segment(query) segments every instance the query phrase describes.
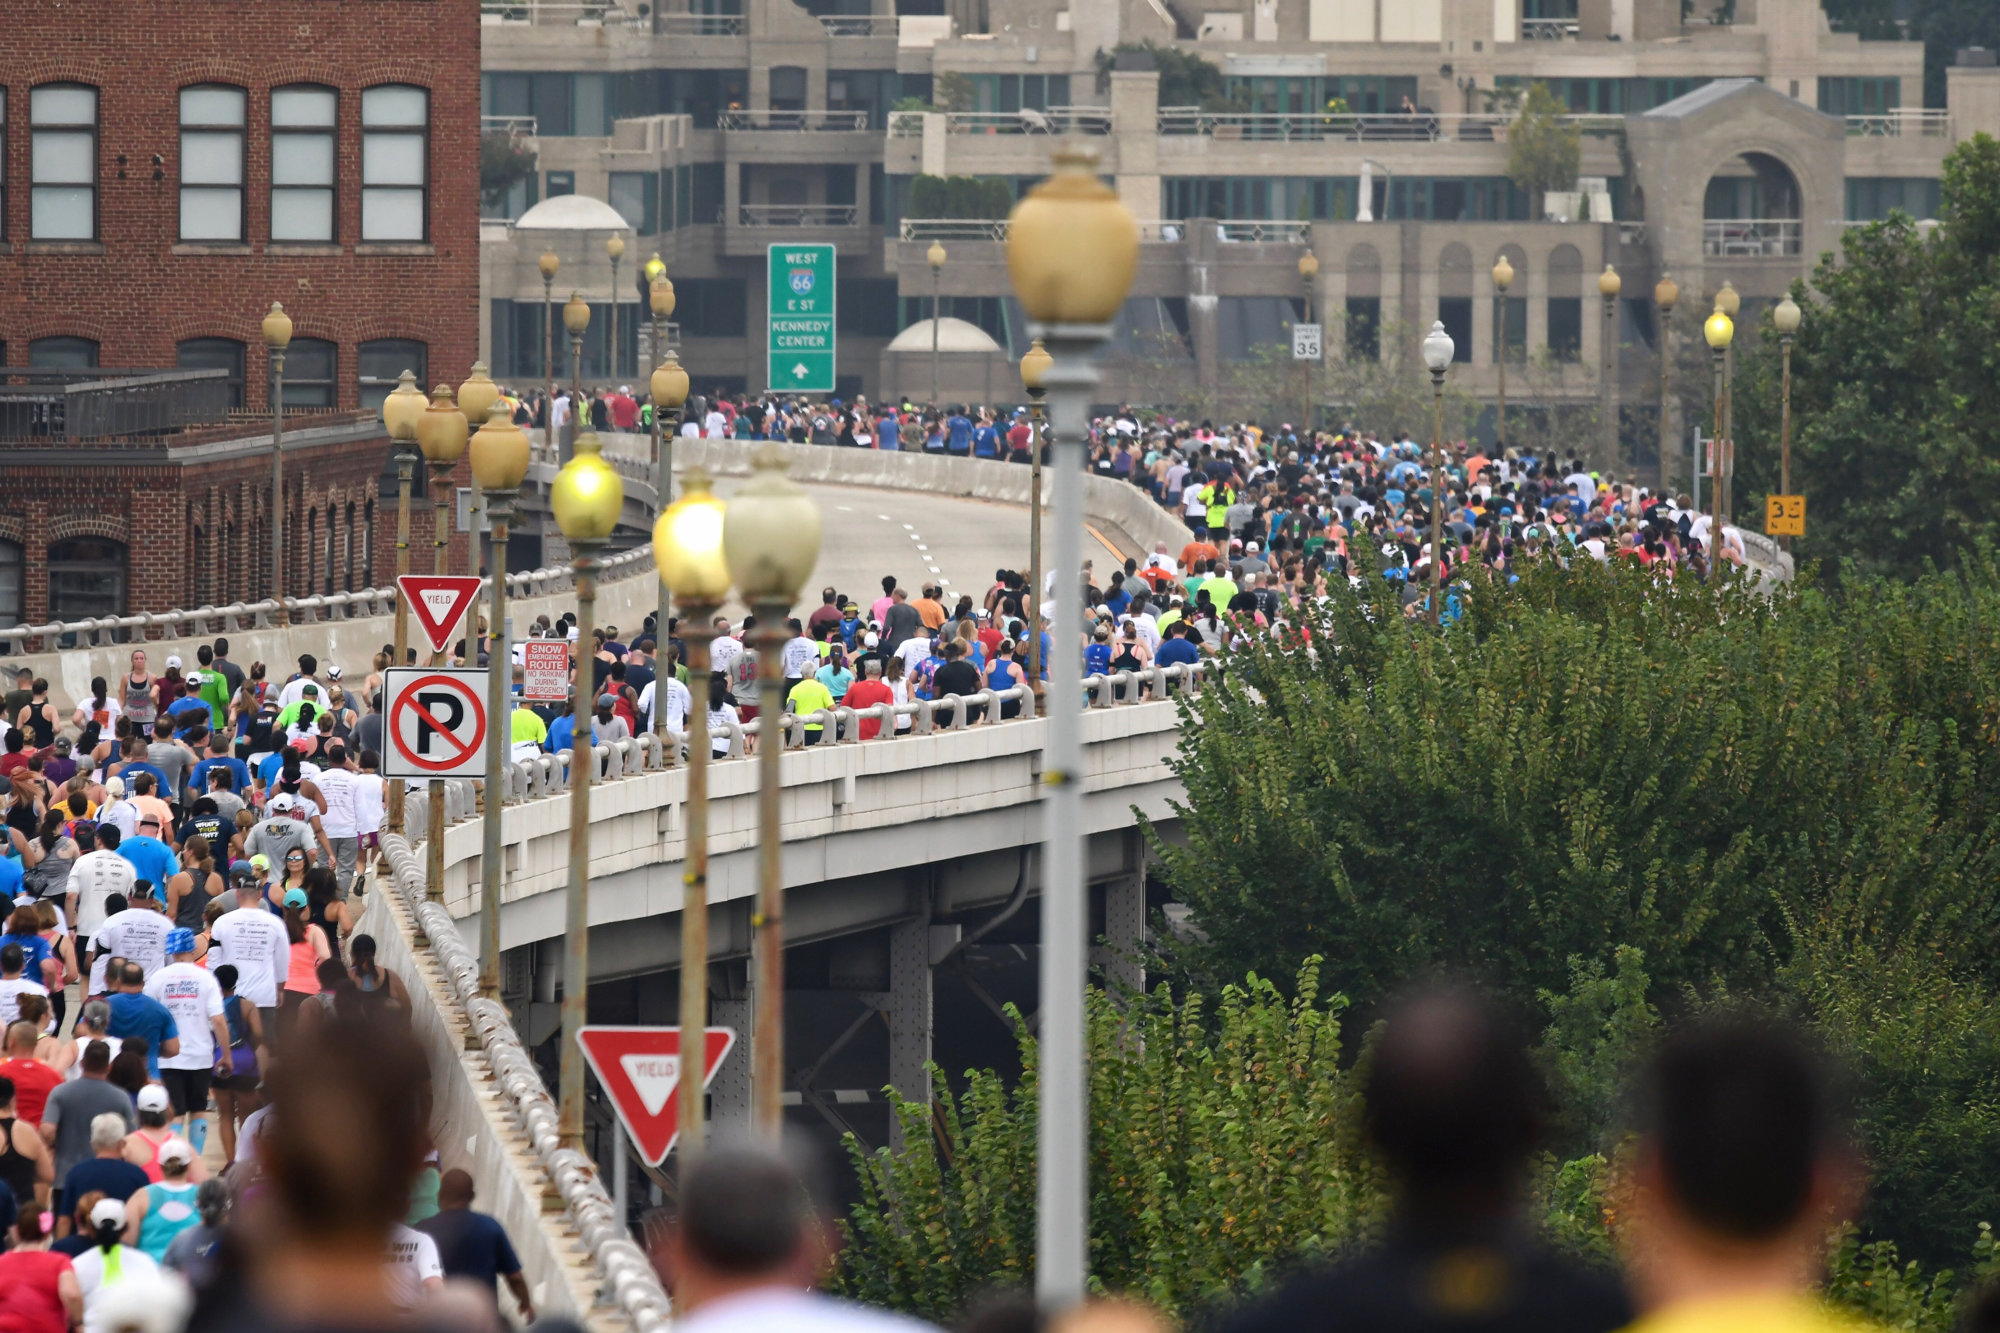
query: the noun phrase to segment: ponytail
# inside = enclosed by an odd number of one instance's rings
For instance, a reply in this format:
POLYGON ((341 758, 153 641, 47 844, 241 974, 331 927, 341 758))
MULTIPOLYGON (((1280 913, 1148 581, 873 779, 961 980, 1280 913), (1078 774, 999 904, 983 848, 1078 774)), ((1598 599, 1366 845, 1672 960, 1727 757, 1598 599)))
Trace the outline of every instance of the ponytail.
POLYGON ((95 1224, 92 1234, 94 1243, 99 1249, 109 1252, 119 1245, 124 1228, 122 1223, 108 1220, 95 1224))

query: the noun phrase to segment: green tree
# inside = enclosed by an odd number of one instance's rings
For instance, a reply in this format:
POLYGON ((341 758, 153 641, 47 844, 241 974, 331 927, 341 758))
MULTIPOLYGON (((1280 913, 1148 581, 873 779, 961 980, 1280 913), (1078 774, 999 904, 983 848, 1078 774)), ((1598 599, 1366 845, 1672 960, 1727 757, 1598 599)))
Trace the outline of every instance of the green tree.
POLYGON ((1580 130, 1573 124, 1564 123, 1561 117, 1568 115, 1568 107, 1558 100, 1543 82, 1531 83, 1508 132, 1509 157, 1507 173, 1512 182, 1530 196, 1531 217, 1542 217, 1544 195, 1549 191, 1568 191, 1574 187, 1580 164, 1580 130))
POLYGON ((513 186, 533 173, 537 163, 537 152, 533 144, 522 136, 504 130, 483 132, 481 138, 480 183, 482 200, 488 208, 499 208, 513 186))
POLYGON ((1148 41, 1141 43, 1122 43, 1107 51, 1099 49, 1096 61, 1098 92, 1109 92, 1109 76, 1120 55, 1142 55, 1150 58, 1159 75, 1158 105, 1162 107, 1195 107, 1209 111, 1247 111, 1247 103, 1228 95, 1226 80, 1220 67, 1196 53, 1172 46, 1161 46, 1148 41))
MULTIPOLYGON (((1905 216, 1846 231, 1840 256, 1824 258, 1798 296, 1807 313, 1794 347, 1792 486, 1808 498, 1807 536, 1795 546, 1801 557, 1906 576, 1929 566, 1950 567, 1978 542, 2000 540, 2000 382, 1993 372, 1993 349, 2000 344, 2000 142, 1980 134, 1953 151, 1944 164, 1942 226, 1931 236, 1905 216)), ((1739 516, 1758 514, 1778 479, 1780 394, 1777 338, 1762 335, 1740 357, 1736 396, 1739 516)))

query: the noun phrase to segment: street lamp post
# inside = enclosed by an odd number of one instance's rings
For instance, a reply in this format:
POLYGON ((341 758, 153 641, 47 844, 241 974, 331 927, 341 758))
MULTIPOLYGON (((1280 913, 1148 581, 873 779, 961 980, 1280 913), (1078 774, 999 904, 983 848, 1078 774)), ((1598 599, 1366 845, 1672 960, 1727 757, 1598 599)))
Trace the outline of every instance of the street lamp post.
POLYGON ((1440 321, 1436 321, 1421 345, 1422 358, 1431 375, 1434 389, 1434 430, 1432 447, 1430 515, 1430 574, 1431 592, 1430 619, 1434 626, 1441 624, 1442 598, 1441 520, 1445 504, 1446 488, 1442 435, 1442 396, 1445 377, 1455 354, 1455 345, 1440 321))
MULTIPOLYGON (((490 377, 488 366, 482 361, 475 361, 467 379, 461 383, 457 395, 457 408, 471 429, 473 423, 483 423, 492 404, 501 396, 499 387, 490 377)), ((480 553, 477 535, 483 501, 475 478, 470 490, 468 546, 466 573, 472 577, 478 574, 480 553)), ((467 631, 468 644, 477 643, 477 614, 471 616, 467 631)), ((476 650, 468 655, 476 661, 476 650)))
POLYGON ((939 242, 934 240, 927 251, 926 258, 933 275, 933 305, 931 339, 930 376, 930 404, 933 410, 937 410, 939 389, 939 348, 941 280, 941 271, 947 259, 946 248, 939 242))
MULTIPOLYGON (((419 417, 416 429, 418 445, 428 465, 434 524, 433 574, 446 574, 451 473, 467 448, 469 423, 454 401, 450 386, 441 383, 435 387, 429 406, 419 417)), ((426 828, 426 895, 431 901, 441 901, 444 864, 445 789, 443 778, 431 778, 428 784, 428 820, 426 828)), ((475 636, 467 629, 468 665, 476 661, 475 636)), ((443 658, 440 653, 431 659, 434 666, 443 658)), ((490 670, 500 670, 500 663, 489 663, 490 670)), ((489 727, 500 725, 496 720, 489 719, 489 727)))
MULTIPOLYGON (((1720 522, 1727 523, 1733 513, 1733 376, 1734 362, 1733 339, 1725 351, 1723 365, 1721 439, 1729 442, 1726 454, 1729 465, 1718 480, 1720 522)), ((1733 327, 1739 316, 1741 299, 1730 281, 1725 281, 1716 298, 1716 307, 1730 319, 1733 327)))
POLYGON ((1734 335, 1733 319, 1722 310, 1718 307, 1704 324, 1704 337, 1711 349, 1714 372, 1714 440, 1712 444, 1711 488, 1712 522, 1709 556, 1712 566, 1720 546, 1721 530, 1727 520, 1722 488, 1725 465, 1725 360, 1734 335))
POLYGON ((557 446, 554 412, 555 369, 553 359, 553 337, 554 319, 552 301, 552 286, 560 266, 559 256, 551 249, 543 252, 539 258, 538 265, 544 287, 544 319, 543 376, 546 386, 546 395, 544 403, 544 443, 552 448, 557 446))
MULTIPOLYGON (((597 434, 588 430, 577 435, 572 456, 550 486, 550 507, 572 551, 578 607, 578 646, 573 687, 570 833, 559 1069, 559 1135, 563 1145, 581 1151, 583 1139, 584 1063, 578 1035, 587 1018, 589 857, 590 853, 589 797, 596 766, 591 726, 594 685, 592 644, 599 549, 614 530, 623 505, 623 485, 615 470, 603 459, 597 434)), ((498 730, 502 723, 496 716, 488 725, 498 730)), ((495 662, 492 673, 497 677, 503 666, 495 662)))
POLYGON ((272 478, 270 508, 272 597, 276 604, 277 622, 281 627, 290 624, 285 604, 283 470, 282 450, 283 368, 285 355, 293 330, 293 322, 275 300, 261 324, 270 363, 270 403, 272 415, 272 478))
POLYGON ((565 447, 561 456, 566 465, 573 453, 575 440, 589 425, 583 418, 584 408, 581 393, 581 361, 583 340, 590 321, 590 308, 577 292, 573 291, 571 297, 562 310, 562 322, 570 338, 572 371, 570 415, 565 447))
POLYGON ((1098 155, 1087 147, 1066 144, 1056 150, 1053 173, 1017 204, 1011 215, 1006 251, 1011 284, 1031 324, 1053 355, 1042 379, 1050 392, 1055 426, 1054 561, 1058 580, 1043 781, 1047 789, 1041 950, 1037 1156, 1036 1295, 1048 1314, 1082 1302, 1087 1284, 1089 1171, 1084 999, 1087 976, 1088 903, 1082 820, 1082 686, 1079 656, 1084 612, 1079 582, 1083 525, 1081 490, 1092 394, 1099 378, 1092 359, 1108 336, 1136 270, 1140 234, 1131 214, 1096 174, 1098 155))
MULTIPOLYGON (((662 264, 649 286, 649 303, 653 318, 654 367, 649 382, 649 396, 651 401, 657 507, 662 513, 671 502, 673 487, 673 451, 682 411, 689 389, 688 377, 671 348, 663 346, 665 323, 675 308, 675 292, 662 264)), ((668 638, 670 589, 663 581, 658 590, 655 617, 655 667, 668 638)))
MULTIPOLYGON (((690 658, 690 704, 688 720, 687 821, 684 858, 681 945, 680 1027, 683 1077, 678 1085, 680 1144, 684 1162, 703 1145, 705 1034, 708 1018, 708 793, 710 680, 714 614, 730 592, 729 570, 723 558, 724 504, 711 493, 708 475, 698 468, 689 475, 683 497, 662 512, 654 528, 653 545, 661 584, 673 590, 691 624, 686 636, 690 658)), ((656 727, 665 740, 664 701, 669 674, 662 658, 656 667, 656 727)))
MULTIPOLYGON (((656 250, 641 268, 646 282, 649 296, 655 284, 664 279, 667 268, 656 250)), ((659 323, 661 316, 655 311, 651 328, 649 363, 647 369, 648 376, 660 361, 662 349, 660 337, 661 331, 659 323)))
POLYGON ((1496 295, 1496 331, 1498 379, 1498 422, 1496 440, 1496 449, 1504 452, 1506 439, 1507 389, 1507 292, 1517 274, 1504 253, 1493 267, 1492 274, 1496 295))
MULTIPOLYGON (((1782 366, 1781 453, 1780 495, 1790 495, 1789 464, 1792 417, 1792 351, 1795 334, 1802 320, 1802 310, 1788 293, 1773 310, 1773 324, 1780 337, 1782 366)), ((1780 537, 1781 546, 1790 550, 1790 536, 1780 537)))
POLYGON ((1023 384, 1030 398, 1031 450, 1030 578, 1028 604, 1023 609, 1028 641, 1028 678, 1030 687, 1039 702, 1043 693, 1040 619, 1043 571, 1042 550, 1042 480, 1044 436, 1043 407, 1046 394, 1045 378, 1053 361, 1040 338, 1035 338, 1019 364, 1023 384))
POLYGON ((1671 460, 1673 439, 1671 383, 1673 361, 1671 316, 1679 298, 1679 289, 1670 275, 1665 275, 1656 286, 1654 295, 1659 314, 1659 331, 1661 355, 1661 388, 1659 434, 1659 494, 1664 500, 1671 486, 1671 460))
MULTIPOLYGON (((392 441, 392 455, 397 477, 396 578, 392 646, 395 667, 405 666, 408 647, 408 600, 399 582, 409 571, 410 510, 419 422, 429 403, 416 385, 414 373, 406 368, 400 375, 397 388, 385 397, 381 415, 392 441)), ((399 778, 389 780, 387 795, 387 824, 391 832, 402 832, 405 826, 405 782, 399 778)))
MULTIPOLYGON (((1310 324, 1314 322, 1313 300, 1315 279, 1319 270, 1319 261, 1311 251, 1307 250, 1298 259, 1297 268, 1302 284, 1304 307, 1304 322, 1310 324)), ((1310 360, 1301 361, 1302 385, 1301 420, 1298 429, 1302 443, 1310 439, 1312 430, 1312 368, 1310 360)))
POLYGON ((758 1134, 774 1142, 781 1135, 784 1062, 784 993, 782 843, 780 788, 785 716, 781 669, 785 619, 819 558, 822 521, 816 504, 787 476, 783 450, 768 441, 755 452, 753 476, 726 505, 723 528, 723 554, 738 594, 751 605, 756 616, 759 683, 759 896, 755 915, 755 1009, 752 1040, 754 1121, 758 1134))
POLYGON ((488 506, 490 544, 488 558, 490 581, 488 711, 482 855, 480 992, 495 1001, 500 995, 500 931, 502 860, 501 820, 504 802, 504 771, 510 740, 509 680, 511 660, 505 623, 508 532, 514 499, 529 466, 530 450, 527 435, 513 423, 505 403, 497 398, 470 443, 471 470, 488 506))
POLYGON ((1617 371, 1618 363, 1618 298, 1622 288, 1622 280, 1613 266, 1608 263, 1597 281, 1603 304, 1603 392, 1604 412, 1603 435, 1603 461, 1607 467, 1615 465, 1619 459, 1620 437, 1618 417, 1617 371))
POLYGON ((607 330, 607 354, 608 378, 615 382, 620 374, 620 349, 618 341, 618 308, 621 291, 618 278, 619 268, 626 246, 623 234, 614 233, 606 240, 606 251, 609 259, 611 276, 608 325, 607 330))

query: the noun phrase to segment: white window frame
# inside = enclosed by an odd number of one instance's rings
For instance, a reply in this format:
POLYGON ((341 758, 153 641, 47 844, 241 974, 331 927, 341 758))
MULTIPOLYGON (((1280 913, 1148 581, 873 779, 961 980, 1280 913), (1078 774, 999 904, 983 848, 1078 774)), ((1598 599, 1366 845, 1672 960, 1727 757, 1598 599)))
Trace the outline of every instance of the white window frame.
POLYGON ((197 84, 184 87, 179 91, 180 171, 178 237, 185 242, 210 243, 242 243, 247 239, 246 176, 247 91, 239 86, 221 84, 197 84), (225 163, 215 179, 190 179, 191 136, 227 154, 232 146, 234 151, 233 174, 225 163), (199 208, 205 203, 225 203, 224 196, 234 197, 233 226, 189 229, 190 204, 199 208), (234 120, 204 118, 190 121, 189 94, 223 94, 235 102, 234 120))
POLYGON ((364 243, 428 242, 429 238, 429 206, 430 89, 410 84, 383 84, 362 90, 362 187, 360 240, 364 243), (384 107, 391 94, 417 93, 422 99, 422 116, 412 120, 384 107), (407 154, 414 146, 418 168, 414 180, 398 176, 388 158, 397 153, 407 154), (417 227, 395 225, 390 210, 407 204, 414 194, 418 209, 417 227))
POLYGON ((93 85, 70 81, 55 81, 30 89, 31 164, 30 169, 30 238, 36 240, 69 241, 96 241, 99 237, 98 156, 100 145, 101 90, 93 85), (52 207, 59 202, 50 197, 80 191, 86 195, 89 214, 89 227, 81 232, 73 227, 43 231, 42 207, 46 198, 52 207), (79 91, 89 93, 91 107, 89 120, 55 119, 53 110, 45 122, 37 106, 44 93, 79 91), (80 136, 88 137, 87 171, 83 179, 63 179, 45 175, 55 164, 76 151, 78 145, 67 141, 80 136))
POLYGON ((270 215, 271 241, 276 244, 336 244, 339 236, 337 179, 338 175, 338 91, 321 84, 300 83, 281 86, 271 89, 272 147, 272 177, 270 215), (280 197, 309 195, 324 196, 326 221, 324 235, 280 234, 280 197), (324 181, 283 180, 297 164, 288 162, 287 148, 315 140, 324 144, 324 181), (330 102, 330 111, 324 123, 297 120, 289 110, 280 120, 280 96, 301 93, 321 94, 330 102))

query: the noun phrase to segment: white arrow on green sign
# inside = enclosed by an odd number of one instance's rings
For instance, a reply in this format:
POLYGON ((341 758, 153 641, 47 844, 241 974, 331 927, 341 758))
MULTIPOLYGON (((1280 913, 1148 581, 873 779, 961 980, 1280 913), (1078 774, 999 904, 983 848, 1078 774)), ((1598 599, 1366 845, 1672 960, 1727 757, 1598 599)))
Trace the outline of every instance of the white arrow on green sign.
POLYGON ((777 392, 832 393, 835 387, 835 247, 830 244, 771 244, 768 249, 769 308, 768 321, 768 385, 777 392))

